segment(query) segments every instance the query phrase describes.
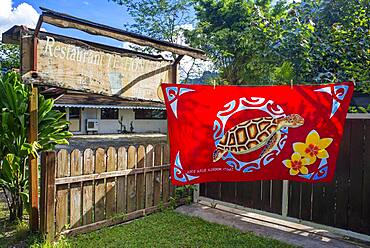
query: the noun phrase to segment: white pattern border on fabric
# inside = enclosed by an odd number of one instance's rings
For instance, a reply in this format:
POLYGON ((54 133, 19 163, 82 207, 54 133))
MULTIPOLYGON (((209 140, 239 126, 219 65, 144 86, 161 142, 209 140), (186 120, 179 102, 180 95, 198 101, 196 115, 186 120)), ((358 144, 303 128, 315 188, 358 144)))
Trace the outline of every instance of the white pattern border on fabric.
POLYGON ((325 87, 315 90, 317 92, 323 92, 333 96, 332 103, 332 108, 331 113, 329 119, 331 119, 340 107, 340 101, 343 101, 348 91, 349 87, 346 85, 335 85, 334 87, 328 86, 329 87, 325 87))
POLYGON ((174 87, 167 87, 166 90, 167 97, 171 107, 172 111, 173 112, 175 117, 178 118, 177 113, 178 97, 184 94, 185 93, 194 91, 193 89, 174 87))
POLYGON ((177 153, 174 166, 174 179, 180 182, 185 183, 189 181, 193 180, 197 178, 199 178, 199 176, 193 176, 189 174, 185 173, 183 173, 183 168, 180 159, 180 152, 177 152, 177 153))

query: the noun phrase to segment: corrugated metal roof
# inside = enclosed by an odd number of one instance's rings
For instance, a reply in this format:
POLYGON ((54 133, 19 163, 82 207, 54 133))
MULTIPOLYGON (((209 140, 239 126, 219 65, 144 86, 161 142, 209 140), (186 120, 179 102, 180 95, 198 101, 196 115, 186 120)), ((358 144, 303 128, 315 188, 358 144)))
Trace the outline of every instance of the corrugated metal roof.
POLYGON ((136 106, 121 106, 103 105, 90 105, 72 104, 54 104, 55 107, 70 107, 89 108, 106 108, 125 109, 148 109, 161 110, 165 110, 165 107, 154 107, 136 106))
POLYGON ((129 99, 124 99, 117 97, 111 97, 94 94, 74 93, 68 93, 68 92, 56 98, 55 103, 55 107, 69 107, 92 108, 107 108, 130 109, 153 109, 164 110, 165 106, 163 103, 154 101, 143 100, 135 99, 137 100, 129 99))

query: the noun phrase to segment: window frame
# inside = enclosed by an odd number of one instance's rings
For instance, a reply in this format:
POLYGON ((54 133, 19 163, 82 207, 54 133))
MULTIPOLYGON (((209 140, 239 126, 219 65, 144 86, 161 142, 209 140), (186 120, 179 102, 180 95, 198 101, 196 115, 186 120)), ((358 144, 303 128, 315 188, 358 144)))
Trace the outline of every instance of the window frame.
POLYGON ((166 120, 167 118, 167 114, 165 110, 153 109, 136 109, 134 110, 135 120, 166 120), (162 113, 163 116, 156 116, 160 113, 162 113), (141 117, 138 113, 143 114, 141 117))
MULTIPOLYGON (((69 116, 69 119, 81 119, 81 108, 76 107, 72 107, 72 108, 69 108, 69 114, 68 112, 69 116), (71 117, 71 113, 72 111, 70 110, 74 109, 73 110, 75 109, 78 110, 78 117, 71 117)), ((77 114, 73 115, 76 116, 77 116, 77 114)))
POLYGON ((119 109, 117 108, 101 108, 100 111, 100 119, 103 120, 119 120, 119 109), (103 116, 103 111, 114 111, 114 116, 103 116))

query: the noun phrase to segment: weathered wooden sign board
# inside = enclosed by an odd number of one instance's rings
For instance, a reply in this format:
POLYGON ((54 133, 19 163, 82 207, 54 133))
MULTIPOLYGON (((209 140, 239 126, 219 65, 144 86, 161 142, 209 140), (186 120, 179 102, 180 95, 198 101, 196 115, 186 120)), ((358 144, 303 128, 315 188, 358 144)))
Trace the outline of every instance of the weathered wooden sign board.
MULTIPOLYGON (((173 67, 170 60, 166 60, 158 56, 151 56, 137 55, 140 53, 125 53, 113 51, 113 49, 105 49, 92 46, 86 43, 70 40, 60 39, 56 36, 46 35, 38 39, 37 48, 37 72, 30 71, 23 76, 24 80, 29 83, 39 84, 80 91, 101 94, 111 96, 117 96, 150 100, 159 100, 157 90, 161 82, 172 82, 172 73, 173 67)), ((24 47, 29 47, 30 41, 23 39, 24 47)))

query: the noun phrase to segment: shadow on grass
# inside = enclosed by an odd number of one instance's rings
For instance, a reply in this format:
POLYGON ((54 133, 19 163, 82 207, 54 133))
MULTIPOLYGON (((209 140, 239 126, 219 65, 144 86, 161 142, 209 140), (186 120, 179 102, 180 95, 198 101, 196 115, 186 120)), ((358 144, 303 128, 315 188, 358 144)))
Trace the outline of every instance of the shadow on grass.
POLYGON ((5 202, 0 201, 0 247, 25 247, 25 241, 29 235, 28 220, 28 215, 24 215, 25 219, 22 221, 18 221, 10 223, 8 219, 9 218, 8 214, 9 214, 7 206, 5 202))

